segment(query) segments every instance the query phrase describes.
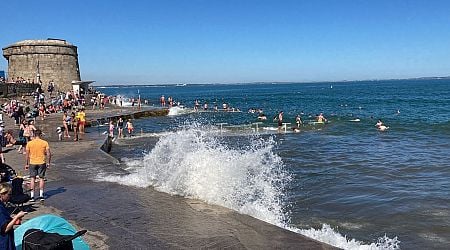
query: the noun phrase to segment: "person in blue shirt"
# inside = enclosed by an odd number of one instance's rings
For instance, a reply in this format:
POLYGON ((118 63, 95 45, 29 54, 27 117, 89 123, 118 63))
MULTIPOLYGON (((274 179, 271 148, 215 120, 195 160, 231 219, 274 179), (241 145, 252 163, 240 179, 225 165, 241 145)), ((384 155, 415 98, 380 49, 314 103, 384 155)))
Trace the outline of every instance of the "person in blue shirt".
POLYGON ((21 211, 13 217, 10 215, 5 206, 5 205, 9 200, 11 195, 12 189, 10 184, 6 183, 0 183, 0 249, 5 250, 12 250, 16 249, 14 239, 14 230, 13 226, 16 224, 19 224, 24 215, 28 213, 21 211))

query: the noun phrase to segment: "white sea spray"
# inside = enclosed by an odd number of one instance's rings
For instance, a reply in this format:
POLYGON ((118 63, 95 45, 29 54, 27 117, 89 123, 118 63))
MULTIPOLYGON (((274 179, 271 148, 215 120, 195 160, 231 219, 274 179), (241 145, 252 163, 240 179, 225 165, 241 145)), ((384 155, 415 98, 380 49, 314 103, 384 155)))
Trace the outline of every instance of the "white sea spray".
POLYGON ((292 178, 290 173, 286 170, 281 157, 274 153, 275 141, 271 137, 264 139, 257 136, 247 136, 248 141, 247 146, 236 148, 225 143, 220 132, 208 126, 194 125, 187 124, 184 128, 177 131, 162 134, 154 148, 141 159, 128 161, 127 166, 131 174, 123 176, 108 176, 100 179, 127 185, 142 187, 152 186, 157 190, 171 194, 202 200, 208 203, 222 206, 312 238, 331 245, 345 249, 399 249, 400 241, 396 238, 381 237, 376 243, 366 243, 341 235, 337 230, 326 224, 319 229, 301 229, 290 226, 284 196, 287 188, 292 178))

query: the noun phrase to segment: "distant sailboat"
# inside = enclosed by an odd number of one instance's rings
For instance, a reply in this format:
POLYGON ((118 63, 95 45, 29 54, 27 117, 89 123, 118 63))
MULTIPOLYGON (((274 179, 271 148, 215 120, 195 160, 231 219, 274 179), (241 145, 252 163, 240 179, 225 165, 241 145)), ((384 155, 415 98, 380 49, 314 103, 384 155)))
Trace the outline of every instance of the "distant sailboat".
POLYGON ((330 89, 334 88, 333 87, 333 85, 330 85, 330 89))

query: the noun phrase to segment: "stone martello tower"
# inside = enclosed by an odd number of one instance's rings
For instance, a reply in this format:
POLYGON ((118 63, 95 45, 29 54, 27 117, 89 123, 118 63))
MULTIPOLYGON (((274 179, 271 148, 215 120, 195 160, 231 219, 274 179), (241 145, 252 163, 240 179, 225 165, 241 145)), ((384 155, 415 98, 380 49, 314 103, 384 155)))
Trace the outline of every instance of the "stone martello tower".
POLYGON ((80 75, 77 50, 77 47, 64 40, 58 39, 48 39, 46 40, 27 40, 21 41, 3 48, 3 55, 8 62, 8 78, 14 80, 18 77, 22 77, 26 80, 34 81, 35 83, 42 82, 43 87, 47 87, 48 82, 54 80, 56 90, 66 91, 72 89, 71 81, 80 81, 80 75))

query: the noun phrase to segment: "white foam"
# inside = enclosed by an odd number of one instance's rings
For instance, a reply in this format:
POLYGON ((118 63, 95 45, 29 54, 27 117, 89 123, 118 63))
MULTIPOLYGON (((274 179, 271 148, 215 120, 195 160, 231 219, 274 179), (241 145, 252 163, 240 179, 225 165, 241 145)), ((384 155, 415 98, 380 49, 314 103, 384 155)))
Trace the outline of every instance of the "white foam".
POLYGON ((174 116, 186 114, 193 113, 196 111, 193 109, 187 108, 176 106, 169 108, 169 111, 168 116, 174 116))
POLYGON ((323 224, 321 229, 316 229, 312 228, 308 229, 286 228, 290 230, 304 235, 317 240, 343 249, 362 250, 387 250, 400 249, 400 242, 397 237, 392 238, 392 239, 386 236, 378 238, 377 243, 371 243, 367 244, 357 240, 348 238, 342 235, 336 230, 334 230, 331 226, 327 224, 323 224))
POLYGON ((143 187, 152 186, 159 191, 202 200, 209 203, 226 207, 239 212, 335 246, 346 249, 398 249, 399 242, 396 237, 392 239, 385 237, 379 239, 377 243, 365 244, 354 239, 349 239, 330 227, 324 224, 321 229, 300 229, 291 227, 288 223, 289 219, 285 210, 287 206, 283 200, 287 186, 292 178, 285 168, 281 158, 274 153, 275 142, 272 138, 266 139, 248 135, 248 142, 242 148, 233 148, 222 141, 221 133, 216 129, 197 126, 193 128, 186 128, 179 131, 160 134, 160 138, 154 148, 140 160, 133 160, 127 161, 128 170, 132 173, 125 176, 113 176, 99 177, 99 179, 129 185, 143 187))

